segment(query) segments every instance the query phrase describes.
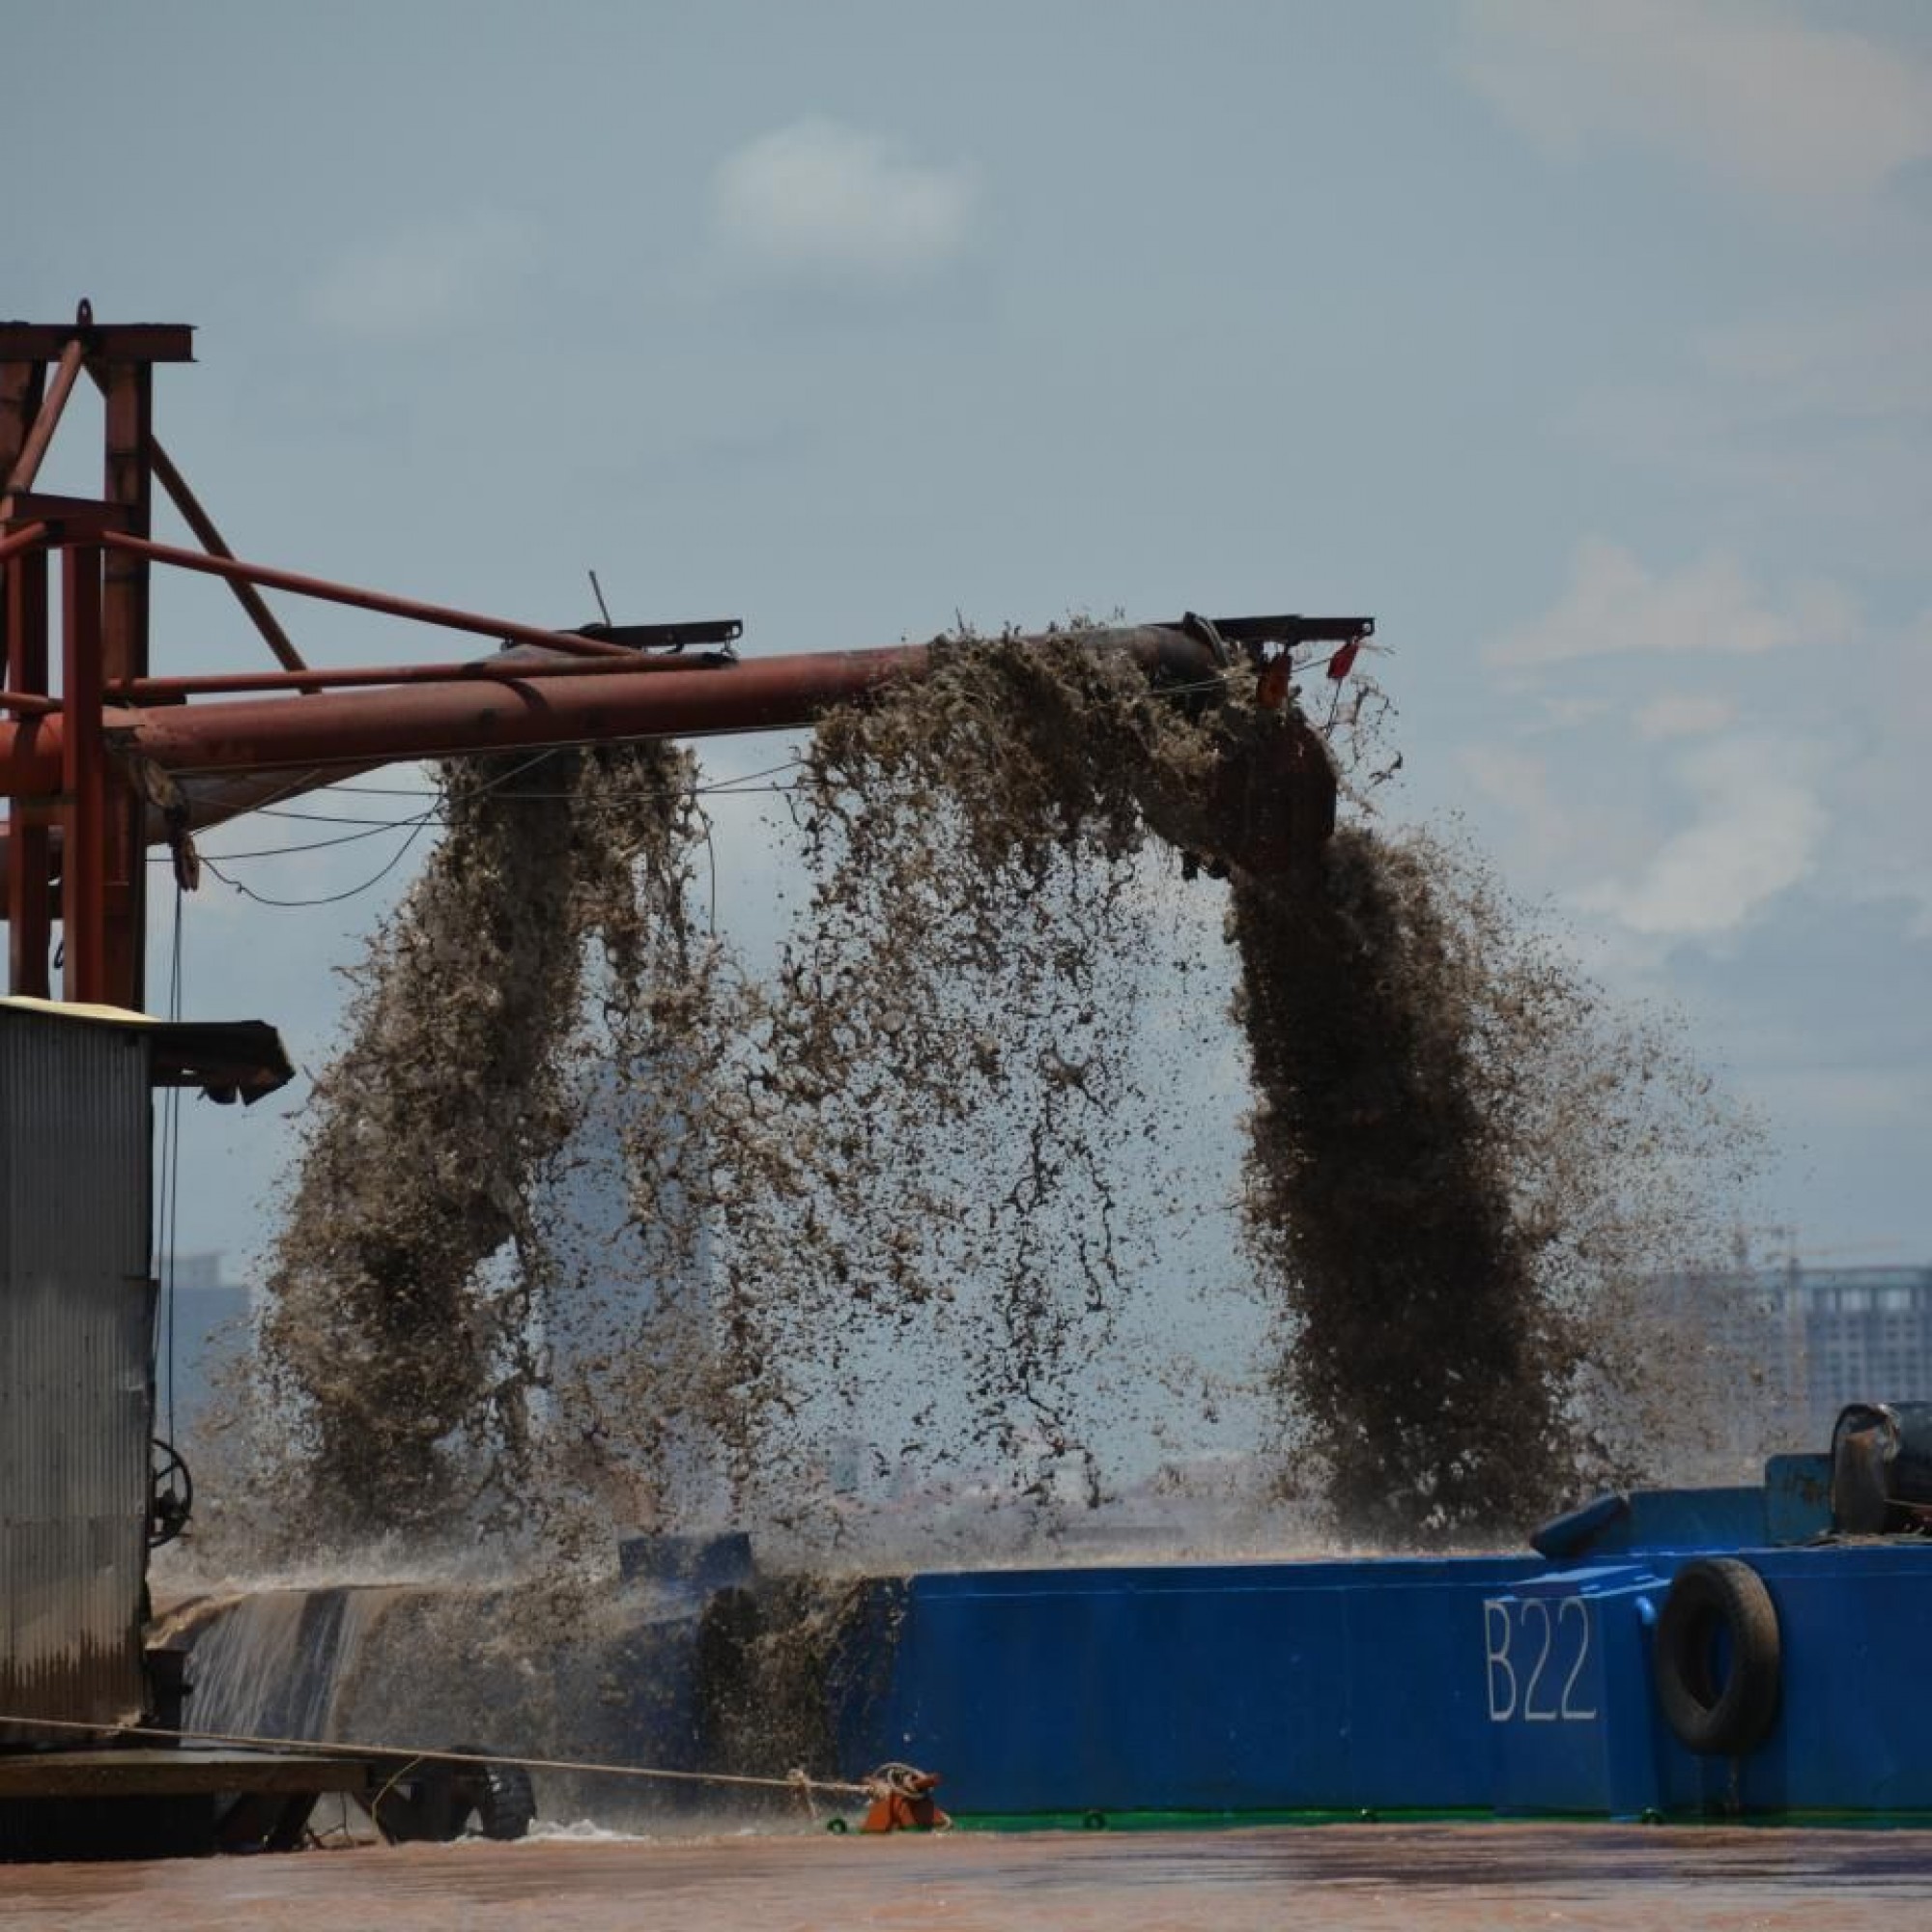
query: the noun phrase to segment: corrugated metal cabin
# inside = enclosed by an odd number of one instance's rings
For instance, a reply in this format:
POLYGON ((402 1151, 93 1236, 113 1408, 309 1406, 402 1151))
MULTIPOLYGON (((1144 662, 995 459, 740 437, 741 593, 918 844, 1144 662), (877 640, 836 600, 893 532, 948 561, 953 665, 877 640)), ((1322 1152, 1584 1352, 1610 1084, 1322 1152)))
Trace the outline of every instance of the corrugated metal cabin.
MULTIPOLYGON (((143 1667, 156 1286, 151 1273, 153 1087, 196 1084, 221 1099, 271 1091, 291 1072, 273 1030, 255 1022, 215 1025, 162 1023, 118 1009, 0 999, 0 1719, 46 1719, 109 1727, 137 1721, 149 1705, 143 1667)), ((58 1743, 49 1730, 0 1722, 0 1744, 58 1743)))

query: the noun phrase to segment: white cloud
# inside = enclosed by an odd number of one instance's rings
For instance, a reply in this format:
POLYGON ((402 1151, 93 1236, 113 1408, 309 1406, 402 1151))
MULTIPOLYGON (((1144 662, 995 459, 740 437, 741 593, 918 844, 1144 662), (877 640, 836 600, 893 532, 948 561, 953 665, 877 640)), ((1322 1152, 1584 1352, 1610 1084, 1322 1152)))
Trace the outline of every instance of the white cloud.
POLYGON ((1932 498, 1932 359, 1923 351, 1932 334, 1932 282, 1839 300, 1826 276, 1816 274, 1774 309, 1700 334, 1676 376, 1599 383, 1558 413, 1557 426, 1597 457, 1606 455, 1673 490, 1723 500, 1731 517, 1763 543, 1816 548, 1827 537, 1836 554, 1915 570, 1923 556, 1922 504, 1932 498))
POLYGON ((1699 358, 1710 375, 1747 390, 1760 419, 1856 416, 1875 419, 1932 412, 1932 369, 1923 351, 1932 334, 1932 284, 1918 283, 1849 300, 1830 298, 1773 313, 1760 313, 1704 333, 1698 340, 1699 358))
POLYGON ((949 262, 964 244, 973 211, 976 187, 969 168, 923 165, 907 158, 895 143, 834 121, 814 116, 767 133, 726 157, 714 181, 714 213, 718 237, 727 260, 753 271, 781 275, 856 276, 877 281, 911 280, 949 262))
POLYGON ((1665 693, 1654 698, 1640 710, 1635 721, 1640 737, 1647 740, 1708 735, 1727 727, 1734 720, 1737 709, 1731 699, 1713 694, 1665 693))
MULTIPOLYGON (((1882 1067, 1805 1065, 1801 1062, 1758 1072, 1752 1083, 1758 1099, 1770 1101, 1783 1119, 1805 1122, 1816 1142, 1831 1142, 1840 1133, 1861 1127, 1889 1128, 1922 1121, 1932 1100, 1932 1085, 1918 1067, 1902 1065, 1882 1067)), ((1815 1035, 1788 1048, 1795 1057, 1818 1050, 1815 1035)))
MULTIPOLYGON (((1548 715, 1548 659, 1493 685, 1491 728, 1505 735, 1458 753, 1496 848, 1519 869, 1579 912, 1594 914, 1631 970, 1658 971, 1671 947, 1687 937, 1729 934, 1777 895, 1800 884, 1816 904, 1889 903, 1901 907, 1910 937, 1932 937, 1932 865, 1922 829, 1932 815, 1932 613, 1910 624, 1861 623, 1844 648, 1825 654, 1705 661, 1695 688, 1657 680, 1658 663, 1631 656, 1593 664, 1587 681, 1617 696, 1605 700, 1627 732, 1592 711, 1565 729, 1548 715)), ((1753 637, 1783 637, 1793 625, 1774 605, 1753 637)))
POLYGON ((1734 556, 1716 551, 1673 573, 1655 574, 1627 550, 1597 537, 1579 546, 1569 589, 1550 611, 1488 645, 1484 659, 1492 666, 1524 668, 1618 654, 1700 652, 1752 654, 1795 646, 1843 643, 1856 630, 1856 608, 1837 587, 1812 579, 1793 585, 1781 610, 1768 605, 1734 556))
POLYGON ((1607 914, 1639 934, 1673 937, 1711 936, 1734 930, 1773 898, 1811 874, 1827 831, 1829 817, 1810 781, 1805 752, 1796 745, 1773 737, 1737 737, 1702 747, 1680 761, 1676 774, 1695 804, 1695 815, 1664 840, 1633 879, 1605 881, 1579 895, 1579 905, 1607 914))
POLYGON ((1584 831, 1565 806, 1552 783, 1548 762, 1541 756, 1504 744, 1479 744, 1463 749, 1458 762, 1481 798, 1498 810, 1511 845, 1513 861, 1543 868, 1572 855, 1584 831))
POLYGON ((1599 140, 1662 149, 1739 185, 1793 200, 1839 204, 1874 194, 1899 170, 1932 153, 1932 71, 1924 63, 1852 29, 1809 25, 1785 6, 1750 0, 1466 0, 1457 65, 1463 77, 1506 118, 1549 151, 1574 156, 1599 140))
POLYGON ((1924 830, 1932 820, 1932 760, 1925 753, 1932 736, 1932 611, 1898 633, 1879 639, 1841 686, 1837 702, 1851 709, 1856 730, 1836 776, 1850 834, 1837 867, 1845 890, 1861 898, 1901 898, 1916 905, 1913 937, 1932 938, 1932 855, 1924 830))
POLYGON ((492 211, 475 211, 435 225, 413 229, 354 250, 338 260, 309 288, 309 313, 324 327, 346 335, 372 340, 413 338, 439 331, 459 321, 465 311, 496 295, 505 283, 532 265, 531 236, 525 223, 492 211))
POLYGON ((1597 734, 1577 733, 1553 754, 1496 740, 1466 745, 1458 750, 1455 762, 1473 794, 1471 814, 1487 846, 1498 857, 1507 875, 1533 893, 1550 892, 1573 902, 1578 885, 1639 868, 1657 842, 1631 781, 1629 757, 1604 758, 1597 734))
POLYGON ((1570 730, 1603 716, 1612 708, 1610 700, 1601 696, 1560 693, 1540 693, 1537 697, 1539 720, 1536 728, 1559 731, 1570 730))

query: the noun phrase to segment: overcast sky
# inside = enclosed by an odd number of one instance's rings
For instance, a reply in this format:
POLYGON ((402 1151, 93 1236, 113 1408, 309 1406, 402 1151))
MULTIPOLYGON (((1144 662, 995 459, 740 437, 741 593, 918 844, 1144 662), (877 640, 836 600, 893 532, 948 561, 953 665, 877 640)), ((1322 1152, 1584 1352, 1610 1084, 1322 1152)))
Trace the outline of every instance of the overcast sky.
MULTIPOLYGON (((620 618, 742 615, 750 650, 815 649, 1090 610, 1373 611, 1403 717, 1404 817, 1463 816, 1520 894, 1549 900, 1620 992, 1682 1005, 1700 1050, 1768 1114, 1780 1150, 1766 1212, 1846 1260, 1932 1258, 1931 600, 1924 531, 1932 499, 1932 7, 1693 0, 1245 5, 288 5, 253 3, 17 8, 8 26, 6 313, 195 323, 199 364, 161 374, 156 428, 242 554, 541 622, 583 620, 594 564, 620 618)), ((271 1017, 310 1066, 332 1038, 339 979, 427 841, 339 905, 270 910, 212 882, 188 907, 188 1011, 271 1017)), ((254 1248, 298 1092, 242 1119, 192 1108, 182 1245, 254 1248)), ((217 584, 168 578, 155 600, 159 668, 251 666, 262 646, 217 584)), ((446 656, 446 637, 284 599, 282 615, 314 663, 446 656)), ((226 867, 279 898, 347 891, 389 861, 403 834, 226 867)), ((753 808, 719 802, 726 917, 763 891, 753 808)), ((364 828, 255 817, 205 841, 236 854, 364 828)), ((48 488, 92 486, 92 426, 78 409, 48 488)), ((364 791, 302 809, 379 818, 419 808, 364 791)))

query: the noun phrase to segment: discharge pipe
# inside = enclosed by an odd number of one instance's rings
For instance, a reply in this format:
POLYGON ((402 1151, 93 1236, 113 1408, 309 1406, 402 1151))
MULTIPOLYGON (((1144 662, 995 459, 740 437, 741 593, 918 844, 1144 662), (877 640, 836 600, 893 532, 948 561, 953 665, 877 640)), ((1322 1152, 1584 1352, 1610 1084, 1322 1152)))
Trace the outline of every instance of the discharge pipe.
MULTIPOLYGON (((186 803, 190 829, 217 823, 273 796, 287 798, 387 762, 592 743, 804 728, 830 707, 867 700, 892 683, 926 676, 936 645, 758 657, 678 668, 650 658, 649 668, 586 676, 550 672, 550 653, 529 646, 485 661, 495 675, 438 684, 327 690, 307 695, 104 709, 103 725, 108 748, 167 773, 186 803)), ((1171 838, 1211 860, 1274 872, 1325 838, 1334 820, 1334 776, 1324 744, 1296 715, 1285 710, 1271 727, 1230 753, 1202 799, 1150 803, 1150 814, 1171 838)), ((1211 632, 1137 625, 1082 634, 1090 648, 1129 652, 1155 687, 1208 705, 1219 700, 1226 651, 1211 632)), ((45 798, 59 792, 66 719, 58 715, 0 724, 0 795, 45 798)), ((151 824, 151 843, 164 837, 157 813, 151 824)))

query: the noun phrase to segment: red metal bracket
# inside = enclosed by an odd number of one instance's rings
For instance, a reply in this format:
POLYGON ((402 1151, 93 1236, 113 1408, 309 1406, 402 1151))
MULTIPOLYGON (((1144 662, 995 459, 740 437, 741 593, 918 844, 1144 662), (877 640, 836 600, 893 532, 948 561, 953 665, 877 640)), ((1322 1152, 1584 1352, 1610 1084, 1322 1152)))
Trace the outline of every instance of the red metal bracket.
POLYGON ((0 497, 0 524, 19 527, 37 523, 44 527, 47 542, 54 545, 90 540, 107 531, 126 532, 132 518, 128 507, 119 503, 93 498, 16 489, 0 497))

